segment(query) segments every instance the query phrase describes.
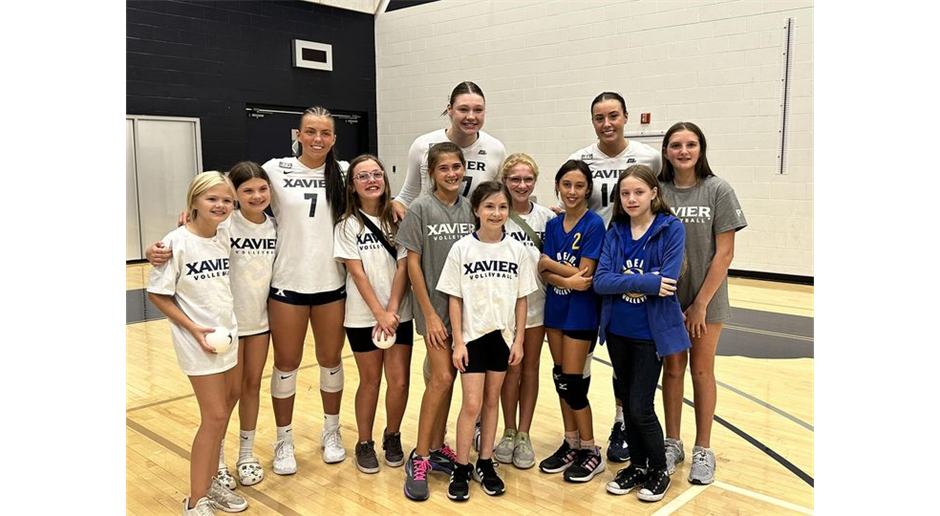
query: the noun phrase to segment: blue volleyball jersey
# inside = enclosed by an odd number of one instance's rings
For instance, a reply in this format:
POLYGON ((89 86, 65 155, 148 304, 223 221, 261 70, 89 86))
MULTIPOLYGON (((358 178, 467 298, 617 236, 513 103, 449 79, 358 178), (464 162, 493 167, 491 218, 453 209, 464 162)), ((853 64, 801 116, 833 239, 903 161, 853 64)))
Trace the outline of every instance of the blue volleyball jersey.
MULTIPOLYGON (((570 232, 564 232, 564 216, 556 217, 548 222, 543 245, 543 253, 557 262, 566 263, 575 268, 581 268, 581 260, 585 258, 599 260, 605 234, 605 228, 602 218, 589 209, 570 232)), ((545 327, 566 330, 597 330, 599 321, 600 297, 591 289, 584 291, 576 291, 549 285, 546 290, 545 317, 545 327)))

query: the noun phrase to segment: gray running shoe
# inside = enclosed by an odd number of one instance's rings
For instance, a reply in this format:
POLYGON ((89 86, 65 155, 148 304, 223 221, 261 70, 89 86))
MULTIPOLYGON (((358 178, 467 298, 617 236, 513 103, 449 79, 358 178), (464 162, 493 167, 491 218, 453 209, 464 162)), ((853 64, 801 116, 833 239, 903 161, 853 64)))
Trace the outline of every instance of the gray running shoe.
POLYGON ((428 500, 429 495, 429 490, 427 476, 431 468, 431 464, 429 460, 423 459, 412 451, 405 465, 406 479, 404 487, 404 492, 407 498, 418 501, 428 500))
POLYGON ((374 450, 374 441, 370 440, 363 443, 357 443, 355 449, 356 465, 358 470, 364 473, 370 474, 379 473, 379 466, 375 451, 374 450))
POLYGON ((383 440, 382 447, 385 452, 385 462, 388 466, 395 467, 401 466, 404 462, 404 456, 401 444, 401 436, 400 432, 389 434, 383 432, 383 440))
POLYGON ((665 438, 664 442, 665 446, 665 454, 668 474, 672 475, 675 471, 678 464, 684 461, 685 457, 683 441, 669 438, 665 438))
POLYGON ((242 497, 234 493, 223 485, 217 476, 213 478, 206 495, 211 506, 216 509, 231 513, 236 513, 246 510, 248 506, 248 502, 242 497))
POLYGON ((201 497, 192 509, 188 508, 189 498, 183 499, 183 507, 182 516, 215 516, 215 513, 209 500, 207 497, 201 497))
POLYGON ((694 446, 691 461, 691 471, 688 480, 690 483, 704 485, 713 483, 716 466, 715 457, 713 451, 709 448, 703 448, 698 446, 694 446))
POLYGON ((512 462, 517 468, 524 469, 529 469, 535 465, 535 454, 528 432, 520 432, 515 435, 513 457, 512 462))
POLYGON ((514 429, 506 428, 501 439, 494 450, 494 458, 501 463, 512 463, 514 451, 514 440, 516 433, 514 429))

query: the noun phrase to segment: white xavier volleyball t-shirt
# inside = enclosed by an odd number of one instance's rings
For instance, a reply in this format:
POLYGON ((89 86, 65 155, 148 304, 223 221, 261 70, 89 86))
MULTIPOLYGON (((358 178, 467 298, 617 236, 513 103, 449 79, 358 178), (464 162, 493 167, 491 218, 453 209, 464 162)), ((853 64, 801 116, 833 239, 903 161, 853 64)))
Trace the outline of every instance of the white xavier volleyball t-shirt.
POLYGON ((454 244, 449 253, 437 287, 439 292, 462 298, 463 305, 461 334, 465 345, 498 329, 508 347, 512 345, 515 333, 515 305, 517 299, 526 296, 538 289, 526 249, 521 243, 507 236, 497 243, 486 243, 479 241, 472 232, 454 244))
POLYGON ((172 296, 184 314, 197 324, 207 327, 223 327, 231 330, 235 341, 228 352, 217 354, 206 353, 188 330, 170 321, 172 339, 179 364, 184 373, 191 376, 206 375, 224 372, 236 365, 238 353, 237 328, 229 275, 230 264, 228 238, 228 232, 222 228, 213 238, 198 237, 183 226, 171 232, 161 240, 173 252, 170 260, 161 266, 153 268, 147 290, 151 293, 172 296))
MULTIPOLYGON (((398 264, 397 260, 403 260, 407 255, 406 249, 399 244, 395 246, 397 257, 394 261, 383 245, 370 229, 362 226, 356 218, 352 216, 339 222, 335 227, 334 258, 360 260, 366 275, 378 300, 383 307, 387 307, 391 294, 392 287, 398 264)), ((351 274, 347 274, 346 283, 346 308, 344 326, 351 328, 373 327, 376 322, 371 310, 360 293, 351 274)), ((412 320, 413 316, 412 310, 411 289, 408 288, 399 306, 398 314, 402 323, 412 320)), ((366 214, 361 215, 370 219, 377 227, 381 228, 380 219, 366 214)))
MULTIPOLYGON (((335 291, 345 284, 345 273, 342 265, 333 259, 333 229, 332 214, 326 198, 325 165, 312 170, 295 158, 271 159, 262 166, 272 181, 272 208, 278 224, 278 247, 271 284, 273 288, 308 294, 335 291)), ((345 173, 349 163, 339 161, 341 170, 345 173)))
POLYGON ((276 253, 277 231, 274 219, 265 215, 265 222, 258 224, 248 220, 236 209, 226 221, 218 227, 228 231, 231 251, 230 273, 235 312, 240 337, 244 337, 261 334, 269 330, 267 310, 267 302, 276 253))
MULTIPOLYGON (((477 140, 471 146, 461 149, 466 161, 463 183, 459 193, 464 197, 469 198, 474 188, 482 182, 494 180, 506 155, 505 147, 500 141, 484 132, 479 130, 477 140)), ((449 141, 443 128, 420 136, 413 142, 408 155, 408 170, 401 190, 395 200, 408 207, 420 194, 430 192, 431 183, 428 173, 427 155, 432 145, 449 141)))
MULTIPOLYGON (((527 296, 527 312, 526 329, 544 325, 545 286, 537 272, 537 265, 542 252, 514 220, 508 219, 505 227, 507 234, 524 245, 526 249, 532 271, 535 276, 538 289, 527 296)), ((532 208, 528 214, 518 214, 544 242, 545 232, 548 221, 556 217, 555 213, 545 207, 531 202, 532 208)))
POLYGON ((661 152, 646 144, 635 140, 629 140, 626 148, 616 156, 608 156, 599 149, 596 142, 570 155, 568 159, 584 161, 589 167, 593 174, 593 189, 592 194, 588 201, 588 207, 602 217, 605 227, 609 224, 612 214, 614 204, 619 198, 616 188, 617 181, 621 172, 633 165, 640 164, 649 166, 655 175, 659 174, 662 167, 661 152))

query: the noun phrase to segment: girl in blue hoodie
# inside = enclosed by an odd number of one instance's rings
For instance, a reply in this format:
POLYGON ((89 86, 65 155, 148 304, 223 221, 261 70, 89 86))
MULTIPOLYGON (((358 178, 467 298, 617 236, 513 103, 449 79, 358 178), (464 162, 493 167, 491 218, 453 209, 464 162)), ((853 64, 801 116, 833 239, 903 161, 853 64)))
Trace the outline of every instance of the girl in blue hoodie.
POLYGON ((603 246, 594 279, 594 290, 603 296, 600 326, 600 342, 608 341, 608 350, 615 372, 617 394, 627 408, 626 427, 631 459, 630 466, 621 470, 607 486, 608 493, 623 495, 638 487, 638 499, 646 501, 661 501, 669 485, 662 428, 654 411, 654 396, 664 357, 691 347, 678 300, 675 296, 676 285, 683 263, 685 240, 685 227, 672 213, 664 199, 654 172, 646 165, 633 165, 620 174, 616 188, 619 197, 603 246))

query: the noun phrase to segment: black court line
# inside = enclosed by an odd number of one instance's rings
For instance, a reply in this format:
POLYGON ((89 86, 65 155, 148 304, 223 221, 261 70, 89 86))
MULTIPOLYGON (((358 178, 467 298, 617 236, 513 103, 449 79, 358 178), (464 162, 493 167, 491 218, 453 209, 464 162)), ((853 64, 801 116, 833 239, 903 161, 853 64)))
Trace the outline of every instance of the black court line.
MULTIPOLYGON (((716 414, 713 419, 766 454, 786 468, 813 488, 814 486, 814 481, 813 477, 809 475, 775 451, 758 440, 716 414)), ((612 368, 612 364, 598 357, 593 357, 593 359, 612 368)), ((684 397, 683 402, 694 409, 694 402, 684 397)), ((657 384, 657 389, 662 390, 661 386, 657 384)))
MULTIPOLYGON (((141 424, 126 417, 126 426, 185 460, 189 462, 191 458, 190 452, 152 431, 141 424)), ((251 486, 246 486, 239 484, 243 494, 249 496, 272 510, 288 516, 302 516, 300 512, 275 500, 265 493, 258 490, 251 486)))

